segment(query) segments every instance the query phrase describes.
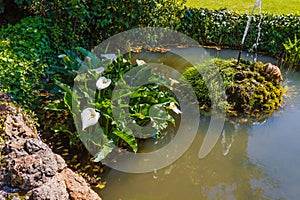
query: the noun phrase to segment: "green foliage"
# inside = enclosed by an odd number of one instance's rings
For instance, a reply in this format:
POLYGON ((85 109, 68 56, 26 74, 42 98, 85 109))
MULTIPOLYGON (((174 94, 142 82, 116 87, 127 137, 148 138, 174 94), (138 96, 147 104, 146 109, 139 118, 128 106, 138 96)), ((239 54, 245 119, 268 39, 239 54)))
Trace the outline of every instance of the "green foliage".
POLYGON ((14 25, 10 25, 0 30, 0 90, 13 97, 14 100, 25 107, 35 108, 38 104, 41 92, 47 90, 51 90, 53 86, 52 82, 55 80, 63 79, 66 73, 70 72, 66 69, 62 69, 59 58, 57 56, 72 44, 73 39, 67 39, 69 38, 73 38, 71 32, 68 36, 63 33, 63 29, 53 23, 51 19, 39 17, 29 17, 24 19, 18 24, 14 25))
MULTIPOLYGON (((207 8, 213 10, 217 9, 226 8, 229 10, 243 13, 247 13, 252 10, 253 7, 255 2, 254 0, 228 0, 224 1, 218 0, 220 1, 210 0, 187 0, 186 4, 188 7, 201 8, 207 8)), ((284 14, 299 13, 300 7, 300 1, 294 0, 285 0, 284 5, 283 7, 282 5, 282 1, 280 0, 263 0, 262 3, 262 8, 263 12, 266 12, 276 14, 284 14)))
POLYGON ((294 41, 293 41, 289 38, 287 42, 283 44, 285 49, 284 64, 287 68, 300 69, 300 39, 297 39, 297 38, 296 34, 294 37, 294 41))
POLYGON ((48 37, 44 28, 46 25, 46 20, 41 18, 26 18, 19 24, 13 26, 9 25, 7 28, 1 29, 0 38, 1 45, 0 46, 0 75, 1 79, 0 90, 12 96, 14 100, 23 105, 26 106, 36 102, 39 90, 42 86, 42 78, 46 78, 45 70, 47 67, 47 59, 54 59, 45 55, 50 55, 51 51, 48 37))
POLYGON ((81 0, 65 1, 57 0, 51 1, 39 0, 35 0, 32 7, 36 14, 45 16, 51 18, 53 22, 61 27, 63 27, 66 34, 73 33, 78 43, 77 45, 89 48, 96 46, 100 42, 111 36, 126 30, 139 27, 158 26, 174 28, 178 25, 177 13, 182 6, 183 2, 182 1, 168 0, 152 0, 148 1, 140 0, 128 0, 124 1, 110 0, 106 1, 98 0, 81 0))
MULTIPOLYGON (((87 127, 86 130, 80 131, 76 134, 70 134, 70 131, 59 131, 67 133, 72 141, 76 141, 78 137, 83 141, 88 149, 96 154, 94 161, 101 161, 107 154, 111 152, 115 145, 129 148, 136 152, 138 149, 138 144, 136 138, 160 137, 169 124, 175 124, 175 119, 166 111, 171 102, 177 103, 169 85, 164 82, 161 76, 150 71, 148 77, 136 75, 137 80, 142 79, 147 82, 151 82, 151 84, 139 86, 132 86, 126 74, 130 70, 136 67, 119 55, 115 60, 107 59, 101 59, 94 55, 90 52, 82 48, 76 48, 87 58, 83 61, 72 53, 62 58, 66 68, 76 68, 80 70, 75 78, 75 83, 74 88, 58 81, 57 84, 64 92, 63 98, 58 102, 50 102, 47 108, 59 111, 68 108, 75 119, 75 124, 78 130, 84 129, 82 115, 83 111, 88 108, 95 108, 96 112, 100 113, 99 123, 101 127, 91 126, 87 127), (112 82, 102 89, 96 87, 96 83, 103 77, 112 82), (62 100, 66 106, 60 108, 62 100)), ((142 70, 137 73, 145 72, 142 70)), ((74 75, 68 78, 74 78, 74 75)), ((150 70, 146 67, 145 70, 150 70)))
MULTIPOLYGON (((195 8, 186 8, 181 10, 180 17, 181 25, 177 30, 190 36, 201 44, 204 45, 231 46, 229 47, 239 48, 247 21, 248 15, 229 11, 225 9, 217 10, 211 10, 204 8, 197 9, 195 8)), ((292 38, 296 34, 299 39, 300 35, 300 15, 284 15, 262 14, 261 34, 258 49, 261 52, 267 52, 276 55, 281 55, 284 51, 282 44, 284 42, 289 38, 292 38)), ((257 26, 260 20, 260 16, 254 14, 244 46, 247 49, 251 49, 255 43, 257 36, 258 29, 257 26)))
POLYGON ((213 59, 199 66, 189 68, 182 74, 192 86, 196 94, 200 104, 200 109, 206 110, 206 109, 211 107, 211 99, 222 95, 215 92, 209 93, 207 86, 207 84, 213 85, 218 82, 216 73, 212 73, 211 68, 212 66, 216 66, 219 70, 219 72, 223 80, 228 102, 219 102, 218 107, 226 105, 227 113, 231 116, 235 116, 239 115, 243 116, 259 118, 271 114, 276 109, 280 107, 282 96, 282 86, 274 79, 266 73, 266 67, 269 65, 264 65, 260 62, 254 63, 241 60, 238 66, 236 60, 231 60, 213 59), (210 81, 205 82, 203 78, 204 76, 210 81))
MULTIPOLYGON (((185 1, 167 0, 153 0, 149 1, 139 0, 134 0, 118 1, 114 0, 104 1, 81 0, 69 1, 53 0, 55 1, 34 0, 31 5, 31 9, 35 14, 51 18, 53 32, 57 32, 54 36, 54 41, 60 41, 65 46, 69 47, 82 46, 89 49, 97 45, 102 41, 113 35, 133 28, 154 26, 157 27, 166 27, 184 33, 198 41, 203 45, 208 45, 227 46, 240 49, 240 45, 248 17, 245 13, 236 13, 225 9, 217 10, 211 10, 204 8, 189 8, 183 7, 185 1)), ((281 44, 286 42, 295 35, 300 38, 300 19, 299 15, 284 15, 262 14, 261 34, 258 49, 261 52, 267 52, 279 56, 285 51, 281 44)), ((256 41, 258 28, 257 27, 260 20, 260 15, 254 15, 246 40, 244 47, 246 49, 251 49, 256 41)), ((54 42, 54 48, 59 48, 59 42, 54 42)))
MULTIPOLYGON (((18 6, 22 8, 30 6, 32 4, 33 0, 9 0, 6 2, 12 2, 16 4, 18 6)), ((4 13, 5 9, 4 0, 0 0, 0 14, 4 13)))

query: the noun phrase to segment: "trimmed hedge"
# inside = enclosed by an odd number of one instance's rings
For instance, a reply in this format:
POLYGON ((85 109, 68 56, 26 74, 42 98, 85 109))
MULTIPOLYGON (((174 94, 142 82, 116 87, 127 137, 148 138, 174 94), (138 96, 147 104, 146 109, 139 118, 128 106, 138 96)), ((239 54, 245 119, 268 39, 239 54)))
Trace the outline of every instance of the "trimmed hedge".
MULTIPOLYGON (((91 49, 102 41, 120 32, 139 27, 166 27, 184 33, 193 38, 203 45, 210 45, 225 46, 233 48, 239 48, 248 18, 248 14, 232 12, 225 9, 215 10, 209 10, 205 8, 191 8, 183 7, 185 1, 171 0, 152 0, 148 1, 140 0, 128 0, 124 1, 112 0, 105 1, 99 0, 81 0, 69 1, 55 0, 51 1, 37 0, 33 0, 30 5, 35 14, 51 19, 53 23, 58 25, 63 31, 65 35, 69 35, 71 32, 74 37, 68 46, 81 46, 88 49, 91 49)), ((300 38, 300 15, 283 15, 263 14, 262 17, 260 43, 259 41, 258 52, 266 52, 274 55, 281 56, 285 52, 282 43, 287 42, 289 38, 293 39, 295 35, 300 38)), ((256 41, 258 30, 257 26, 260 20, 260 15, 254 15, 243 49, 251 49, 256 41)))
MULTIPOLYGON (((177 29, 178 31, 188 35, 203 45, 208 45, 227 46, 233 48, 240 48, 243 35, 248 18, 248 14, 242 14, 222 9, 220 10, 210 10, 203 8, 199 9, 191 8, 186 8, 181 10, 181 12, 178 16, 181 25, 177 29)), ((275 55, 282 55, 284 52, 284 47, 282 44, 288 40, 288 38, 294 38, 295 34, 299 39, 300 35, 300 15, 283 15, 263 14, 262 17, 260 41, 259 42, 258 51, 265 52, 275 55)), ((254 15, 245 41, 244 48, 247 49, 251 49, 255 43, 258 33, 258 26, 260 19, 260 15, 254 15)))

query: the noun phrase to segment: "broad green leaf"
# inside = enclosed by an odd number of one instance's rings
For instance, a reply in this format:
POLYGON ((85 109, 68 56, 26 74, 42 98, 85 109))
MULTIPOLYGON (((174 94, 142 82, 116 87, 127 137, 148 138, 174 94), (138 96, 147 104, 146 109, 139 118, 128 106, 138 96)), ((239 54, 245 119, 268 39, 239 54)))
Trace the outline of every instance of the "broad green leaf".
POLYGON ((109 143, 104 145, 103 145, 101 149, 92 159, 93 162, 99 162, 105 158, 114 148, 114 146, 109 143))
POLYGON ((116 129, 118 130, 114 130, 113 133, 114 134, 122 139, 132 148, 134 152, 137 152, 138 148, 137 142, 131 130, 130 129, 124 130, 123 131, 116 129))
POLYGON ((84 56, 88 58, 88 62, 90 60, 91 67, 90 65, 89 67, 93 69, 93 68, 97 68, 98 67, 100 63, 100 59, 95 55, 93 54, 89 51, 81 47, 77 47, 76 49, 81 52, 84 56))

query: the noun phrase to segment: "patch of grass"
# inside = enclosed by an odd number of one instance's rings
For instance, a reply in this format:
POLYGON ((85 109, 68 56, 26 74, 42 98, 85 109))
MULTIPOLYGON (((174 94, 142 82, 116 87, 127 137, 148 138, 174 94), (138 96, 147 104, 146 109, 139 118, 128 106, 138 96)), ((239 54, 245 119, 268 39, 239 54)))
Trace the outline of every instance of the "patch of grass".
MULTIPOLYGON (((226 8, 229 10, 241 12, 246 13, 250 13, 251 12, 253 7, 256 0, 187 0, 186 5, 188 7, 202 8, 215 9, 226 8)), ((298 0, 263 0, 262 2, 262 6, 263 12, 271 13, 276 14, 299 14, 300 12, 300 1, 298 0)), ((258 12, 258 10, 256 7, 256 12, 258 12)))

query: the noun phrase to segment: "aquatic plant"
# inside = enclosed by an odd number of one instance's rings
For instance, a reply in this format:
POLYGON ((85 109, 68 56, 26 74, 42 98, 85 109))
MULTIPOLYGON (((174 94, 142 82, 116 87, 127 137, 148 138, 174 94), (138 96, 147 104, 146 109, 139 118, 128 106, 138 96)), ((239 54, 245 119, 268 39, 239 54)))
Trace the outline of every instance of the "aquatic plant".
MULTIPOLYGON (((151 80, 149 84, 138 87, 130 85, 125 81, 126 72, 138 66, 132 64, 121 56, 116 56, 114 59, 106 58, 101 59, 94 55, 90 52, 82 48, 76 48, 87 58, 83 62, 76 54, 68 52, 68 55, 62 57, 64 63, 67 69, 73 68, 79 70, 76 77, 73 76, 75 83, 73 87, 58 81, 56 83, 63 91, 63 97, 59 100, 49 102, 47 109, 58 110, 64 110, 67 108, 72 113, 78 132, 74 134, 68 134, 71 142, 79 138, 81 139, 89 151, 95 154, 94 161, 99 161, 106 157, 116 146, 124 147, 136 152, 138 148, 137 138, 160 137, 166 128, 171 124, 175 125, 175 121, 168 109, 177 114, 182 113, 177 106, 178 104, 172 91, 171 84, 165 81, 159 74, 149 71, 149 76, 147 77, 136 74, 136 79, 151 80), (129 126, 124 122, 129 119, 140 126, 129 126), (124 84, 122 88, 116 88, 116 83, 120 81, 124 84), (121 98, 125 96, 129 96, 129 103, 121 98), (125 113, 120 108, 128 108, 129 113, 125 113), (144 125, 148 127, 146 133, 143 130, 144 125), (66 106, 64 108, 61 102, 63 101, 66 106), (119 112, 113 112, 115 108, 119 112), (101 126, 94 126, 99 123, 101 126), (125 119, 120 121, 116 119, 125 119), (75 122, 80 121, 80 123, 75 122)), ((69 132, 61 127, 59 132, 69 132)), ((139 61, 139 64, 147 66, 144 61, 139 61)), ((146 67, 145 70, 150 70, 146 67)))
POLYGON ((227 97, 227 101, 218 102, 217 108, 221 106, 225 106, 228 116, 234 116, 253 117, 257 118, 267 116, 280 107, 281 103, 283 90, 280 84, 282 77, 278 77, 278 74, 272 75, 269 73, 278 73, 277 69, 271 72, 269 68, 269 63, 265 64, 258 62, 253 63, 249 61, 241 60, 239 64, 237 64, 237 60, 232 59, 230 60, 224 60, 217 58, 198 66, 189 68, 183 73, 183 77, 187 79, 188 83, 192 85, 199 101, 200 110, 209 110, 211 107, 211 101, 212 95, 216 97, 221 94, 209 94, 207 84, 203 79, 201 75, 208 76, 208 84, 212 84, 216 80, 215 75, 209 70, 211 65, 214 65, 219 68, 219 72, 223 79, 227 97), (198 70, 202 73, 200 74, 198 70))
POLYGON ((283 45, 285 49, 284 61, 283 65, 287 67, 287 68, 300 69, 300 39, 297 39, 297 37, 295 34, 293 42, 289 37, 287 42, 283 43, 283 45))

